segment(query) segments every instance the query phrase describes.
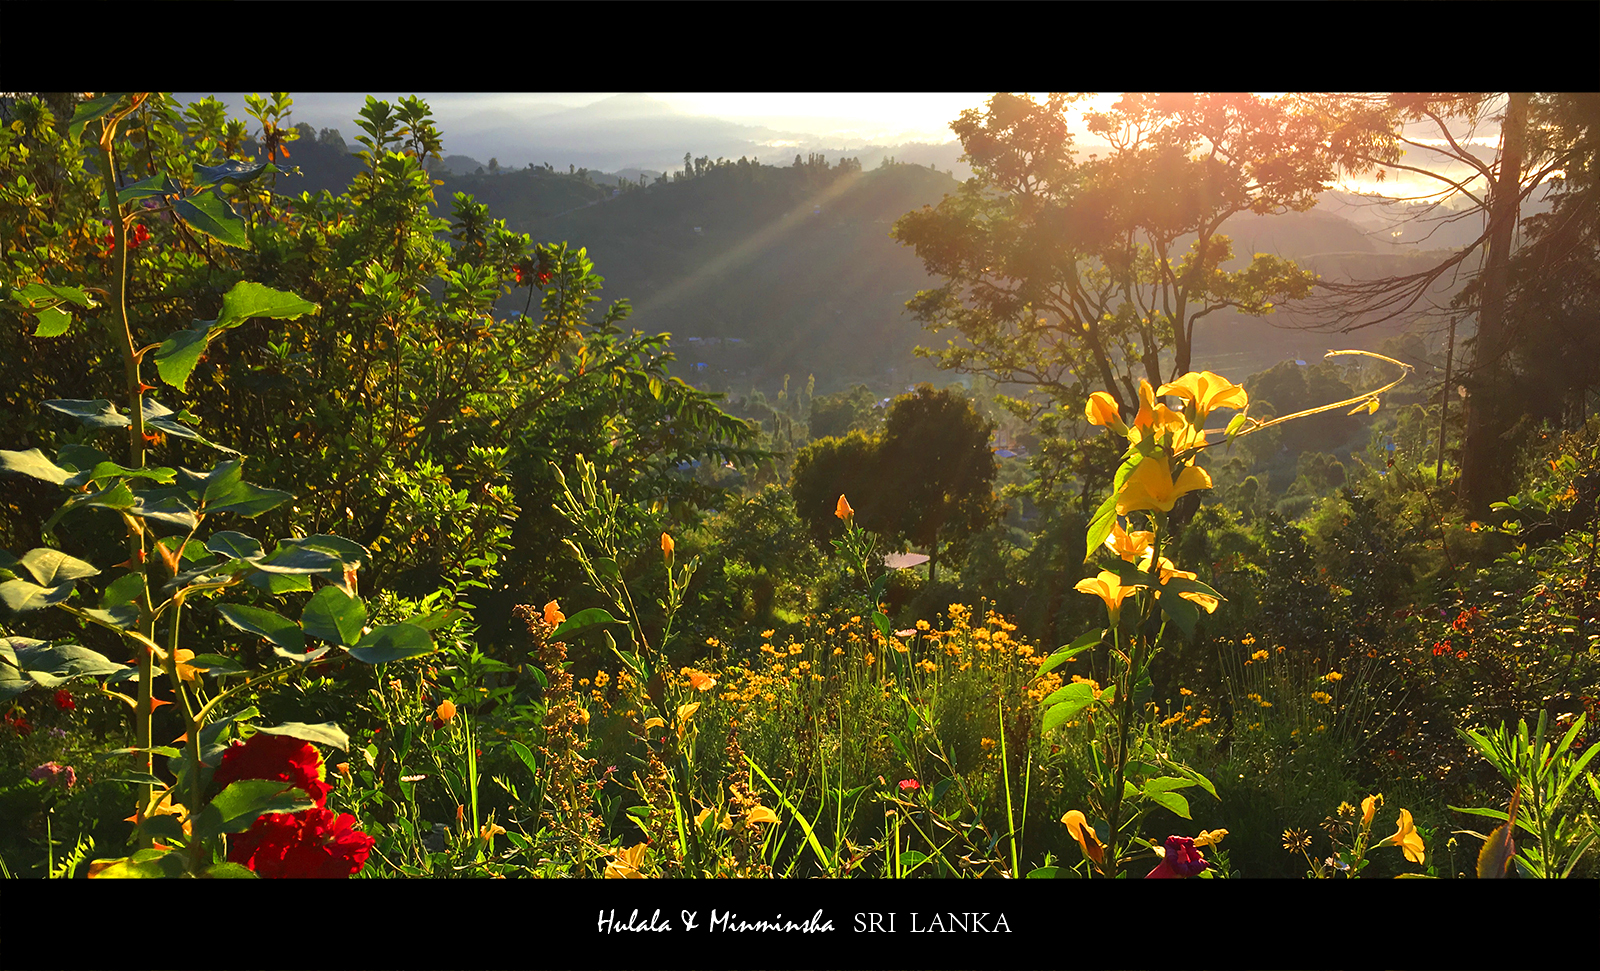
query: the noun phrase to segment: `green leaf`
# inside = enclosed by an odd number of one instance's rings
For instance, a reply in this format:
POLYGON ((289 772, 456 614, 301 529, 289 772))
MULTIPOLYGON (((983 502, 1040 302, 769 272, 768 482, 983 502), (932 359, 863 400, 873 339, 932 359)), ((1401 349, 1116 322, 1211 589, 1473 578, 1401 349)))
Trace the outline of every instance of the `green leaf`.
POLYGON ((1076 682, 1060 689, 1049 696, 1056 701, 1045 700, 1047 704, 1053 704, 1046 710, 1042 723, 1043 731, 1048 732, 1074 716, 1093 703, 1093 690, 1088 683, 1076 682))
POLYGON ((210 329, 200 330, 188 328, 170 334, 155 352, 154 357, 158 373, 163 381, 181 391, 185 391, 188 378, 207 348, 211 334, 210 329))
POLYGON ((199 877, 205 879, 258 879, 258 875, 252 870, 240 864, 231 862, 221 862, 212 865, 200 872, 199 877))
POLYGON ((21 643, 26 639, 12 638, 10 647, 11 655, 6 660, 11 661, 29 677, 47 687, 54 687, 77 676, 102 676, 126 670, 125 666, 114 662, 97 652, 77 644, 52 644, 41 642, 21 643))
POLYGON ((1167 791, 1146 792, 1147 797, 1153 802, 1186 819, 1191 819, 1188 801, 1185 797, 1175 792, 1167 791))
POLYGON ((347 652, 354 658, 365 663, 377 664, 425 654, 433 650, 434 646, 431 636, 421 628, 408 623, 399 623, 378 628, 361 637, 360 641, 347 652))
POLYGON ((872 621, 877 631, 883 638, 886 643, 890 644, 894 643, 890 621, 888 617, 880 611, 875 609, 872 614, 872 621))
POLYGON ((316 313, 319 308, 317 304, 307 301, 292 293, 276 290, 251 281, 241 281, 233 286, 224 297, 222 310, 214 326, 217 331, 235 327, 253 317, 262 317, 274 319, 293 319, 306 314, 316 313))
POLYGON ((1147 795, 1157 792, 1162 792, 1185 788, 1197 784, 1193 779, 1168 776, 1164 776, 1147 780, 1144 785, 1144 790, 1147 795))
POLYGON ((314 724, 299 722, 286 722, 276 726, 257 730, 269 734, 286 736, 348 752, 349 743, 347 734, 333 722, 314 724))
POLYGON ((1163 585, 1163 595, 1156 600, 1163 612, 1177 624, 1185 638, 1192 638, 1195 626, 1201 610, 1194 603, 1166 590, 1163 585))
POLYGON ((429 631, 449 625, 466 616, 465 611, 451 608, 413 616, 405 619, 404 623, 429 631))
POLYGON ((209 551, 228 558, 249 561, 257 560, 264 556, 263 548, 255 538, 236 531, 221 531, 211 535, 207 541, 205 548, 209 551))
POLYGON ((37 547, 21 557, 19 563, 30 571, 40 584, 47 586, 55 586, 78 579, 99 575, 101 571, 90 564, 54 549, 37 547))
POLYGON ((55 337, 67 333, 73 319, 71 314, 57 307, 51 307, 37 312, 39 321, 34 336, 41 337, 55 337))
POLYGON ((124 97, 124 93, 110 93, 78 104, 69 127, 70 138, 78 141, 86 124, 113 112, 124 97))
POLYGON ((245 222, 232 208, 228 202, 209 192, 202 192, 191 197, 179 200, 174 207, 178 217, 193 230, 211 237, 226 245, 243 249, 249 245, 245 222))
POLYGON ((307 603, 302 613, 301 624, 307 635, 338 645, 353 646, 358 642, 367 616, 366 608, 359 599, 351 597, 338 587, 331 585, 322 588, 307 603))
POLYGON ((53 399, 42 402, 44 407, 75 417, 87 428, 96 429, 128 427, 132 422, 127 416, 119 413, 109 400, 99 399, 95 401, 71 399, 53 399))
POLYGON ((1055 690, 1040 703, 1044 706, 1055 705, 1065 703, 1080 703, 1085 706, 1094 700, 1093 686, 1086 682, 1079 681, 1067 684, 1055 690))
POLYGON ((202 654, 191 658, 187 663, 194 667, 214 676, 230 675, 248 673, 246 669, 235 659, 213 654, 202 654))
POLYGON ((46 458, 38 448, 25 451, 16 451, 0 450, 0 471, 22 474, 54 484, 60 485, 67 481, 71 474, 46 458))
POLYGON ((567 639, 592 628, 608 624, 622 623, 603 608, 587 608, 570 617, 552 631, 548 637, 548 641, 555 642, 567 639))
POLYGON ((281 547, 296 548, 319 552, 333 558, 340 566, 327 572, 340 573, 344 565, 356 563, 361 571, 370 571, 372 564, 372 555, 364 546, 342 537, 324 534, 314 534, 303 538, 286 540, 281 543, 281 547))
POLYGON ((1073 658, 1077 655, 1098 645, 1104 638, 1104 631, 1089 631, 1070 644, 1062 647, 1048 656, 1036 672, 1035 677, 1041 676, 1073 658))
POLYGON ((610 558, 601 557, 593 559, 593 565, 597 574, 604 579, 621 581, 621 574, 618 565, 615 560, 610 558))
POLYGON ((116 861, 96 874, 96 879, 167 879, 180 877, 185 872, 182 851, 158 852, 153 856, 147 856, 148 851, 142 851, 134 856, 116 861))
POLYGON ((232 626, 249 633, 255 634, 289 651, 303 653, 305 644, 303 632, 298 624, 269 610, 244 605, 230 604, 219 604, 216 611, 232 626))
POLYGON ((1104 500, 1097 509, 1090 522, 1086 542, 1086 553, 1084 562, 1088 562, 1092 557, 1096 549, 1102 546, 1106 537, 1110 535, 1112 526, 1116 520, 1116 505, 1115 492, 1104 500))
POLYGON ((205 840, 222 833, 242 832, 250 827, 259 816, 269 813, 291 813, 315 807, 315 803, 301 790, 276 780, 245 779, 231 783, 213 798, 211 802, 195 821, 193 828, 195 838, 205 840))
MULTIPOLYGON (((267 573, 282 574, 320 574, 342 571, 343 560, 324 552, 290 545, 285 541, 271 557, 261 561, 252 561, 252 566, 267 573)), ((309 589, 309 579, 306 586, 295 589, 309 589)))
POLYGON ((179 191, 179 187, 163 174, 157 174, 119 190, 118 195, 118 204, 125 204, 135 200, 170 194, 179 191))
POLYGON ((149 479, 161 484, 172 484, 176 474, 174 469, 165 467, 132 469, 108 460, 96 463, 90 468, 81 470, 73 474, 64 484, 67 488, 76 488, 86 485, 92 485, 116 478, 142 478, 149 479))
POLYGON ((102 596, 102 608, 109 609, 134 603, 145 593, 145 578, 143 573, 131 572, 116 578, 107 586, 102 596))
POLYGON ((0 602, 14 612, 19 613, 42 609, 66 601, 72 595, 74 588, 73 582, 69 581, 59 586, 47 588, 24 580, 16 579, 0 583, 0 602))
POLYGON ((288 574, 253 572, 245 578, 245 582, 272 595, 279 595, 295 592, 309 592, 312 587, 310 577, 303 574, 288 574))
POLYGON ((207 188, 220 183, 242 184, 253 180, 265 172, 269 162, 250 163, 236 160, 229 160, 214 166, 195 166, 196 187, 207 188))
POLYGON ((13 292, 13 297, 27 309, 36 310, 66 302, 70 302, 84 309, 91 309, 100 305, 86 291, 75 287, 37 283, 31 283, 13 292))
POLYGON ((246 482, 239 482, 224 494, 207 500, 202 508, 205 513, 212 514, 228 512, 249 518, 254 518, 295 498, 293 494, 284 491, 265 488, 246 482))

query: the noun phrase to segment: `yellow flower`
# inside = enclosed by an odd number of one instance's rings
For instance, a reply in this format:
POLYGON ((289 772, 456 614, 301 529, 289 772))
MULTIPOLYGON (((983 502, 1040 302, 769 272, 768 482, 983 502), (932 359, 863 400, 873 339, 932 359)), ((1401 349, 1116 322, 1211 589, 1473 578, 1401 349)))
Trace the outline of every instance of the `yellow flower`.
POLYGON ((1156 391, 1158 395, 1174 395, 1187 401, 1196 427, 1202 426, 1209 413, 1217 408, 1244 409, 1248 403, 1248 396, 1245 389, 1210 371, 1188 373, 1173 382, 1164 385, 1156 391))
POLYGON ((1154 535, 1152 531, 1137 530, 1130 533, 1124 530, 1120 524, 1113 520, 1111 533, 1107 537, 1104 545, 1123 560, 1132 562, 1149 551, 1154 540, 1154 535))
POLYGON ((1203 428, 1191 424, 1184 415, 1156 402, 1156 395, 1148 381, 1141 379, 1140 391, 1140 409, 1128 437, 1137 444, 1142 443, 1159 444, 1176 453, 1206 442, 1203 428))
POLYGON ((1122 586, 1118 575, 1109 571, 1101 571, 1097 577, 1080 580, 1075 587, 1076 591, 1100 597, 1107 606, 1111 625, 1116 626, 1123 600, 1137 589, 1141 589, 1143 585, 1129 586, 1122 586))
POLYGON ((1380 793, 1375 795, 1370 795, 1362 800, 1362 821, 1363 827, 1370 826, 1374 816, 1376 808, 1382 804, 1383 797, 1380 793))
POLYGON ((181 681, 190 681, 194 680, 198 671, 206 669, 196 667, 185 662, 191 660, 196 656, 193 651, 186 649, 178 649, 174 654, 178 676, 181 681))
POLYGON ((1332 698, 1328 693, 1318 691, 1311 694, 1311 699, 1323 705, 1331 704, 1332 698))
POLYGON ((1381 841, 1378 846, 1396 845, 1401 847, 1406 857, 1410 862, 1420 864, 1424 861, 1425 848, 1422 838, 1416 832, 1411 815, 1408 810, 1402 809, 1399 815, 1397 833, 1381 841))
POLYGON ((1170 470, 1168 457, 1164 455, 1152 455, 1139 462, 1116 495, 1116 509, 1118 516, 1140 510, 1158 510, 1169 513, 1179 497, 1191 491, 1211 488, 1212 480, 1203 469, 1192 465, 1184 467, 1175 481, 1170 470))
POLYGON ((1200 847, 1220 844, 1223 838, 1228 835, 1228 830, 1224 829, 1218 829, 1216 830, 1202 831, 1201 834, 1194 839, 1194 846, 1200 847))
POLYGON ((678 722, 682 725, 692 718, 701 706, 701 702, 692 702, 680 706, 676 713, 678 722))
POLYGON ((1114 431, 1125 435, 1127 429, 1120 417, 1120 413, 1114 398, 1106 392, 1095 392, 1088 398, 1085 411, 1087 420, 1093 425, 1110 427, 1114 431))
POLYGON ((777 823, 781 820, 771 809, 762 805, 756 805, 746 813, 745 818, 746 823, 777 823))
POLYGON ((669 560, 672 558, 675 547, 674 542, 668 533, 663 532, 661 536, 661 548, 665 558, 669 560))
POLYGON ((691 687, 700 691, 708 691, 717 685, 717 679, 711 675, 701 671, 691 669, 688 673, 689 682, 691 687))
POLYGON ((616 879, 620 878, 635 879, 643 878, 641 871, 648 844, 640 843, 628 849, 613 851, 613 861, 606 866, 603 876, 608 879, 616 879))
POLYGON ((847 501, 845 496, 842 493, 836 505, 835 513, 836 517, 842 520, 850 521, 853 516, 854 511, 847 501))
POLYGON ((552 600, 545 605, 543 611, 543 620, 547 625, 554 627, 565 621, 566 617, 560 610, 556 600, 552 600))
POLYGON ((658 716, 653 716, 645 721, 643 728, 647 731, 654 727, 664 727, 665 724, 664 719, 658 716))
POLYGON ((436 716, 443 722, 448 723, 452 721, 456 714, 456 707, 451 700, 446 699, 436 708, 436 716))
MULTIPOLYGON (((1164 585, 1170 578, 1197 579, 1197 573, 1179 570, 1167 557, 1160 557, 1159 582, 1164 585)), ((1219 604, 1218 598, 1196 591, 1183 591, 1178 595, 1196 604, 1209 613, 1214 613, 1219 604)), ((1154 557, 1154 549, 1150 548, 1139 568, 1145 572, 1153 572, 1151 568, 1154 557)), ((1159 590, 1155 595, 1159 600, 1160 594, 1159 590)))
POLYGON ((1080 845, 1086 857, 1098 865, 1103 863, 1104 850, 1093 827, 1089 825, 1083 813, 1077 810, 1071 810, 1066 813, 1061 820, 1069 829, 1073 837, 1080 845))

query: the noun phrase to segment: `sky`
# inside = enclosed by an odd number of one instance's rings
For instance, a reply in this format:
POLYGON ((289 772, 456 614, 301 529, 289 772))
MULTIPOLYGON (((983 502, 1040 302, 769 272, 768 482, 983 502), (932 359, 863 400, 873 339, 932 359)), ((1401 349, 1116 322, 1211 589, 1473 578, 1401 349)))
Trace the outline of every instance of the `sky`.
MULTIPOLYGON (((764 143, 779 148, 825 145, 833 149, 918 142, 943 143, 955 141, 949 125, 964 109, 984 107, 993 92, 937 93, 666 92, 647 95, 684 113, 770 129, 781 136, 764 143)), ((593 104, 613 96, 616 92, 422 93, 445 137, 446 153, 468 154, 484 160, 497 153, 514 166, 526 161, 516 149, 495 147, 505 139, 493 129, 510 124, 536 126, 538 117, 593 104)), ((339 128, 350 143, 355 132, 353 120, 368 95, 393 102, 412 92, 296 93, 293 118, 320 128, 339 128)), ((1415 193, 1422 184, 1401 172, 1398 181, 1392 177, 1381 184, 1366 178, 1347 180, 1344 187, 1357 191, 1379 191, 1389 194, 1415 193)), ((1472 133, 1491 155, 1499 139, 1496 125, 1472 133)), ((1083 106, 1093 109, 1109 108, 1117 94, 1094 94, 1083 106)), ((218 93, 237 117, 244 114, 243 95, 218 93)), ((1096 141, 1074 123, 1077 146, 1093 151, 1096 141)), ((204 95, 179 92, 178 99, 188 102, 204 95)), ((1437 133, 1419 130, 1415 133, 1424 141, 1437 133)))

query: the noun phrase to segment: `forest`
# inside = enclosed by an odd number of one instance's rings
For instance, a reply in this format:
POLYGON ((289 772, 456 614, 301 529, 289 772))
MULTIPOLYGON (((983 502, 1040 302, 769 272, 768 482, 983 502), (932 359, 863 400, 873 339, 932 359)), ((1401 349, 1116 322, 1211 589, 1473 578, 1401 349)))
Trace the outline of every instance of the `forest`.
POLYGON ((951 121, 971 178, 895 161, 696 159, 653 179, 534 164, 454 170, 427 102, 369 98, 346 132, 295 124, 289 93, 250 95, 244 119, 213 98, 185 104, 163 93, 36 93, 0 97, 0 877, 158 877, 1593 878, 1600 875, 1600 536, 1600 95, 1578 94, 1128 94, 1086 119, 1109 152, 1079 152, 1067 120, 1077 96, 997 95, 951 121), (1342 175, 1420 174, 1430 194, 1405 206, 1405 249, 1319 210, 1342 175))

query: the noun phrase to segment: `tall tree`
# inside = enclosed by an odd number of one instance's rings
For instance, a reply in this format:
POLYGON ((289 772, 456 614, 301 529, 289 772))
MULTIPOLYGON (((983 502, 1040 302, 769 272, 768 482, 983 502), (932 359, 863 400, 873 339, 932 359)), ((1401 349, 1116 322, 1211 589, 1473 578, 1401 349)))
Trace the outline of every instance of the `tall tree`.
POLYGON ((1136 407, 1139 378, 1158 384, 1191 368, 1196 322, 1225 307, 1256 316, 1272 312, 1275 303, 1308 295, 1314 278, 1293 264, 1261 253, 1241 270, 1223 269, 1235 254, 1220 227, 1231 215, 1309 209, 1334 175, 1333 161, 1314 117, 1295 111, 1287 101, 1244 94, 1125 94, 1109 111, 1088 113, 1089 128, 1112 145, 1106 157, 1076 158, 1066 112, 1077 97, 1053 93, 1042 104, 1029 97, 1002 93, 952 123, 974 173, 954 196, 900 218, 892 234, 914 250, 943 285, 920 293, 906 306, 930 331, 954 330, 963 341, 929 353, 941 366, 1031 386, 1051 403, 1079 408, 1091 390, 1106 390, 1128 414, 1136 407))
POLYGON ((1405 201, 1424 202, 1421 218, 1482 219, 1482 230, 1475 239, 1432 266, 1411 274, 1349 283, 1322 283, 1345 332, 1426 310, 1429 288, 1448 275, 1467 272, 1473 279, 1463 295, 1478 319, 1461 379, 1469 391, 1459 493, 1472 509, 1482 511, 1506 492, 1508 464, 1501 460, 1505 434, 1520 415, 1520 403, 1508 395, 1509 363, 1520 339, 1507 325, 1510 271, 1522 205, 1553 175, 1581 161, 1587 143, 1556 123, 1546 107, 1554 96, 1519 93, 1307 95, 1295 98, 1303 111, 1318 118, 1329 134, 1329 148, 1350 173, 1408 174, 1430 187, 1405 201), (1499 123, 1499 147, 1490 149, 1478 132, 1499 123))

